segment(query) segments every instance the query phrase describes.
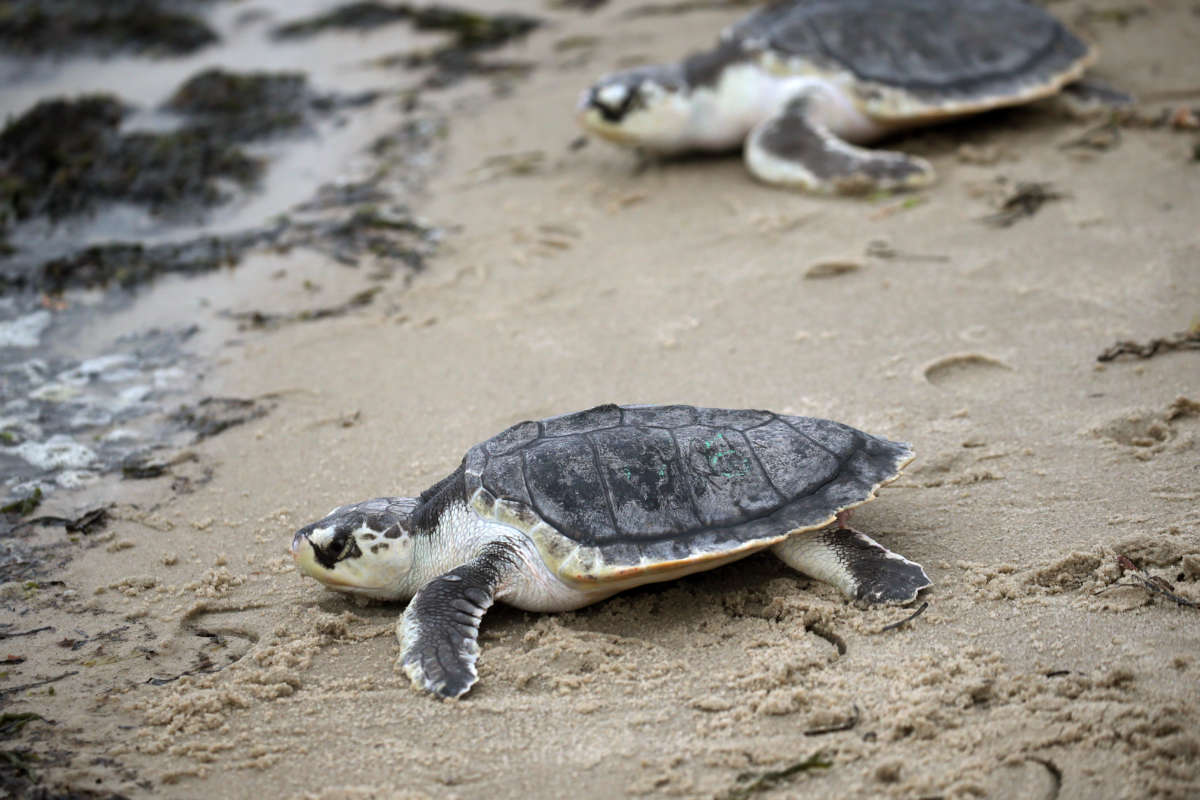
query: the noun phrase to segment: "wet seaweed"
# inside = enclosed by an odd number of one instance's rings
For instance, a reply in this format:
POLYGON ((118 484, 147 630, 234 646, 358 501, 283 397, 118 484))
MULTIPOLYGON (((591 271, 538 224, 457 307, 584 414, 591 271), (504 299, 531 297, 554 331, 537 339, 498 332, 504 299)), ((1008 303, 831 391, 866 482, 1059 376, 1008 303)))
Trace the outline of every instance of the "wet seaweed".
POLYGON ((327 12, 278 26, 272 32, 272 36, 277 39, 305 38, 330 30, 356 31, 360 32, 411 19, 411 8, 405 5, 391 5, 378 2, 367 1, 349 3, 333 9, 327 12))
POLYGON ((57 294, 72 288, 96 288, 116 286, 131 289, 167 275, 196 275, 234 266, 249 252, 256 249, 307 247, 323 252, 343 264, 356 265, 363 255, 370 254, 388 264, 400 264, 414 271, 423 269, 425 256, 436 238, 437 232, 418 223, 401 207, 381 207, 372 203, 353 205, 342 213, 336 213, 342 200, 353 201, 360 198, 387 199, 368 184, 358 184, 352 192, 340 194, 331 189, 323 199, 297 209, 312 212, 335 211, 335 216, 314 220, 281 219, 267 227, 220 236, 203 236, 183 241, 148 245, 139 242, 119 241, 90 246, 40 263, 10 260, 0 272, 0 297, 8 292, 35 291, 57 294))
POLYGON ((193 406, 182 406, 171 415, 171 420, 182 427, 195 433, 197 441, 217 435, 230 428, 265 416, 274 406, 257 399, 206 397, 193 406))
POLYGON ((33 491, 27 496, 0 507, 0 513, 10 514, 14 514, 18 516, 27 516, 33 512, 41 503, 44 496, 40 487, 35 487, 33 491))
POLYGON ((432 5, 418 8, 407 4, 390 4, 378 2, 355 2, 338 7, 328 12, 276 27, 272 32, 273 37, 280 39, 307 37, 330 30, 352 30, 365 31, 379 26, 405 21, 418 30, 450 32, 454 34, 456 47, 496 46, 527 33, 540 25, 541 21, 533 17, 512 13, 489 15, 448 6, 432 5))
POLYGON ((228 197, 218 183, 223 178, 248 187, 258 180, 263 164, 211 132, 196 127, 161 133, 140 132, 120 133, 119 126, 131 109, 112 95, 96 94, 69 100, 62 98, 42 101, 0 130, 0 225, 44 214, 53 220, 93 210, 101 201, 122 201, 147 206, 156 214, 191 204, 215 205, 228 197))
POLYGON ((345 217, 320 224, 321 235, 312 237, 309 241, 310 245, 343 263, 356 265, 360 255, 368 253, 386 261, 403 263, 415 272, 421 270, 425 264, 421 250, 413 248, 413 238, 426 239, 431 232, 403 213, 397 214, 372 205, 358 207, 345 217))
POLYGON ((22 729, 30 722, 35 721, 47 721, 41 715, 30 712, 22 713, 8 713, 0 714, 0 738, 10 738, 22 729))
POLYGON ((415 30, 446 32, 454 36, 450 43, 431 50, 407 54, 395 60, 410 69, 432 67, 432 73, 425 81, 426 88, 444 88, 471 74, 524 73, 533 68, 530 64, 507 62, 495 63, 482 61, 477 57, 480 51, 498 47, 516 38, 521 38, 542 24, 541 19, 516 13, 485 14, 455 7, 436 5, 417 7, 406 4, 389 4, 377 2, 359 2, 341 6, 323 14, 285 24, 274 29, 272 36, 281 39, 307 37, 332 29, 364 31, 382 25, 407 21, 415 30))
POLYGON ((188 54, 218 41, 218 37, 202 19, 176 7, 188 4, 152 2, 148 0, 8 0, 0 11, 0 42, 9 54, 32 55, 51 54, 72 55, 84 51, 106 55, 120 51, 162 56, 188 54))
POLYGON ((314 102, 304 74, 297 72, 261 72, 239 73, 212 67, 194 75, 178 88, 165 105, 167 109, 189 116, 192 127, 200 127, 230 141, 245 141, 262 138, 302 127, 306 121, 306 111, 314 102))
POLYGON ((23 272, 11 268, 8 275, 0 274, 0 295, 10 290, 32 289, 45 292, 60 293, 69 288, 95 288, 115 285, 130 288, 169 274, 194 275, 236 265, 249 249, 272 244, 278 239, 283 229, 274 227, 221 236, 205 236, 180 242, 147 245, 137 242, 113 242, 90 246, 61 257, 27 267, 23 272))
POLYGON ((382 291, 382 287, 372 287, 357 293, 345 302, 338 305, 287 313, 274 313, 259 311, 228 313, 227 316, 240 322, 243 326, 258 329, 274 329, 290 323, 308 322, 342 316, 354 310, 370 305, 378 293, 382 291))
POLYGON ((682 0, 678 2, 662 3, 652 3, 633 7, 624 12, 623 16, 630 18, 661 16, 672 16, 686 14, 699 11, 723 11, 742 6, 753 6, 757 0, 682 0))
POLYGON ((1021 219, 1033 216, 1046 202, 1062 199, 1068 195, 1053 190, 1049 182, 1018 182, 1013 191, 1003 202, 998 212, 982 218, 983 222, 998 227, 1009 227, 1021 219))
POLYGON ((230 199, 225 185, 231 182, 246 190, 255 186, 264 169, 264 162, 243 152, 240 143, 307 130, 311 115, 375 101, 378 95, 372 91, 350 96, 315 96, 304 75, 298 72, 232 72, 215 68, 198 72, 180 86, 163 107, 183 117, 184 125, 171 131, 120 131, 132 108, 113 95, 100 94, 44 100, 9 123, 0 132, 0 243, 6 226, 43 215, 54 221, 92 211, 103 202, 126 202, 146 207, 154 214, 191 215, 230 199))
POLYGON ((198 457, 195 453, 184 451, 164 460, 156 460, 150 452, 144 451, 130 454, 121 462, 121 474, 124 479, 136 480, 153 479, 169 473, 173 467, 186 463, 198 461, 198 457))

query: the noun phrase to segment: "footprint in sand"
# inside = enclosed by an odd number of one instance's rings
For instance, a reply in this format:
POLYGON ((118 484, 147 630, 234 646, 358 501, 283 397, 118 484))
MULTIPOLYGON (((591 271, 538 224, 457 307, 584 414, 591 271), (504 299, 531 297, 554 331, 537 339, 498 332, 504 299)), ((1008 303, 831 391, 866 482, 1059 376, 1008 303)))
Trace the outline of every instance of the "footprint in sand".
POLYGON ((219 671, 242 659, 260 639, 260 634, 251 627, 258 618, 255 609, 232 609, 228 610, 203 610, 186 617, 175 634, 157 643, 154 648, 160 657, 154 659, 154 673, 148 682, 158 685, 169 683, 184 675, 219 671))
POLYGON ((1030 758, 1018 763, 1006 764, 993 771, 988 780, 989 786, 987 797, 997 800, 1017 799, 1026 800, 1050 800, 1058 796, 1062 781, 1062 772, 1056 764, 1048 759, 1030 758))
POLYGON ((947 355, 931 361, 920 367, 917 374, 917 378, 940 388, 969 392, 992 388, 1003 382, 1007 374, 1014 371, 1013 367, 1000 359, 980 353, 969 352, 947 355))
MULTIPOLYGON (((1184 419, 1200 417, 1200 404, 1185 397, 1179 397, 1162 411, 1142 408, 1128 410, 1082 431, 1084 435, 1112 442, 1125 448, 1140 460, 1148 460, 1164 450, 1182 435, 1181 423, 1184 419)), ((1187 446, 1190 442, 1184 441, 1182 446, 1187 446)))

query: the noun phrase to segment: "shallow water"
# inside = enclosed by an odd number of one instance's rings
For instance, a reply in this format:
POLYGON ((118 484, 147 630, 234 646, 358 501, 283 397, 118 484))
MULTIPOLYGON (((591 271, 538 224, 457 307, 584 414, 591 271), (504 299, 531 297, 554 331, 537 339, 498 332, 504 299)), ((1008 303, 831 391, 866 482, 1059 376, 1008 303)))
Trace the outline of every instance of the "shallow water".
MULTIPOLYGON (((325 243, 326 229, 365 205, 361 202, 315 201, 319 188, 374 181, 373 203, 395 219, 408 219, 408 196, 429 164, 430 129, 395 137, 390 155, 394 174, 379 177, 379 157, 369 152, 372 143, 408 122, 430 118, 429 110, 406 111, 402 105, 420 74, 378 64, 375 60, 444 41, 444 36, 417 33, 405 24, 386 25, 367 32, 328 31, 312 37, 279 41, 269 35, 274 26, 332 8, 332 2, 268 0, 251 4, 213 4, 206 20, 222 40, 189 56, 158 58, 131 55, 0 59, 0 116, 11 120, 44 99, 105 92, 137 108, 122 124, 121 132, 171 130, 182 119, 160 108, 181 83, 204 69, 303 72, 315 97, 358 98, 324 112, 310 112, 302 129, 244 145, 246 152, 267 162, 261 180, 251 192, 231 187, 232 200, 205 211, 162 216, 130 204, 106 203, 93 212, 54 222, 41 217, 12 226, 7 239, 16 252, 0 261, 0 275, 28 274, 32 265, 118 240, 153 245, 265 230, 264 243, 293 245, 287 254, 246 250, 238 266, 186 277, 167 275, 133 288, 68 289, 58 296, 20 289, 0 297, 0 499, 90 486, 131 458, 178 441, 179 427, 166 421, 165 412, 200 394, 205 360, 243 339, 244 316, 252 312, 284 312, 335 304, 405 266, 354 270, 335 262, 355 262, 361 253, 340 254, 338 242, 325 243), (299 233, 277 234, 284 219, 299 220, 299 233), (335 252, 335 258, 311 258, 312 248, 335 252)), ((414 264, 433 244, 433 235, 414 235, 414 264)))

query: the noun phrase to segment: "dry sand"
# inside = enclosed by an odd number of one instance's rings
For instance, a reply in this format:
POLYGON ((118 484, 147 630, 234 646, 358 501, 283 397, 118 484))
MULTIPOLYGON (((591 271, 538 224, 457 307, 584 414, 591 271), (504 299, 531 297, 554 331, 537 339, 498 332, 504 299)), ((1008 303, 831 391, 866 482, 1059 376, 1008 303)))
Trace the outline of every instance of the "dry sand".
MULTIPOLYGON (((6 652, 29 660, 8 670, 7 685, 76 673, 15 696, 6 710, 40 712, 18 741, 43 752, 49 779, 137 796, 318 798, 711 796, 1091 798, 1200 796, 1200 612, 1143 589, 1118 566, 1118 553, 1200 602, 1200 353, 1183 351, 1101 365, 1095 357, 1116 339, 1149 339, 1189 328, 1200 312, 1200 179, 1195 132, 1128 126, 1105 152, 1061 147, 1093 127, 1048 104, 913 134, 898 144, 933 161, 941 180, 926 192, 883 200, 816 198, 754 184, 736 157, 637 167, 630 155, 594 142, 573 151, 576 93, 600 72, 638 60, 681 56, 743 12, 733 9, 635 18, 618 2, 589 15, 529 2, 511 4, 555 22, 508 53, 540 67, 503 100, 478 85, 456 101, 440 167, 420 211, 451 230, 430 269, 361 314, 251 334, 226 351, 205 384, 210 394, 275 397, 271 414, 194 447, 199 460, 178 468, 212 480, 176 494, 169 479, 129 487, 104 538, 38 591, 7 584, 4 621, 56 630, 6 642, 6 652), (915 445, 919 459, 856 518, 855 524, 926 567, 934 581, 926 613, 899 629, 881 631, 911 609, 860 609, 767 556, 623 595, 575 613, 536 616, 497 606, 483 624, 479 683, 462 702, 438 702, 415 692, 395 669, 397 605, 359 605, 297 576, 285 551, 293 529, 340 503, 386 494, 415 494, 452 469, 468 446, 514 422, 612 401, 756 407, 834 418, 915 445), (1048 181, 1065 196, 1005 229, 981 223, 1017 181, 1048 181), (826 766, 768 779, 818 753, 826 766), (228 664, 157 686, 146 681, 228 664)), ((1122 5, 1068 1, 1050 6, 1063 19, 1081 21, 1105 50, 1098 73, 1136 93, 1195 88, 1200 14, 1182 0, 1122 5)))

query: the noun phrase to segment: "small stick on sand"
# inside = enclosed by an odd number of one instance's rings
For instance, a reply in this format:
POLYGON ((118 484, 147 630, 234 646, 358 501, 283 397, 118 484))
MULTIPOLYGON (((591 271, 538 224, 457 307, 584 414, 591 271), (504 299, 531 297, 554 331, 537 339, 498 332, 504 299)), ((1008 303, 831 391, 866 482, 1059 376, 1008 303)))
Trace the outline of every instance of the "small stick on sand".
POLYGON ((829 726, 811 729, 804 731, 804 736, 815 736, 850 730, 857 726, 860 720, 861 712, 856 704, 852 706, 852 716, 847 721, 829 726))
POLYGON ((885 626, 878 631, 881 633, 891 630, 900 628, 909 622, 920 616, 928 607, 929 603, 926 600, 914 613, 903 619, 885 626))

